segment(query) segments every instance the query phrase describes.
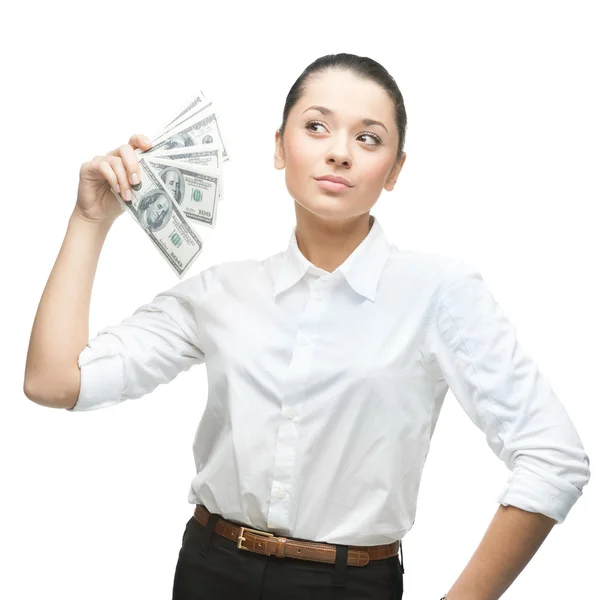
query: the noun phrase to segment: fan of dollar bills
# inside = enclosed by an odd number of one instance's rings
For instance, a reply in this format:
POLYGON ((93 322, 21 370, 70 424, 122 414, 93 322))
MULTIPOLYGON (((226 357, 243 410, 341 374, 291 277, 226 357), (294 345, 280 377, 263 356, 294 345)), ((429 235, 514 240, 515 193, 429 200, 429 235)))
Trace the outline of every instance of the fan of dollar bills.
POLYGON ((218 203, 223 200, 223 187, 222 164, 229 160, 219 125, 219 115, 212 102, 200 91, 199 95, 163 129, 151 137, 152 147, 146 151, 137 150, 141 182, 132 189, 132 201, 126 203, 120 195, 113 191, 123 207, 142 228, 181 280, 202 250, 203 243, 192 223, 215 228, 218 203))

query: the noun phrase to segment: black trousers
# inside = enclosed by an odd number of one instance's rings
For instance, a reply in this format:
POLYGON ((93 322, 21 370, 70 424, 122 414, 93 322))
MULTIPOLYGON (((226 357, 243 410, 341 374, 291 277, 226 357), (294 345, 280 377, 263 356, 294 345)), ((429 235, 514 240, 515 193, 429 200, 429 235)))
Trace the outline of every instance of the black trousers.
POLYGON ((217 515, 212 513, 205 528, 192 516, 186 524, 174 576, 172 600, 303 600, 401 600, 403 593, 403 566, 398 555, 386 559, 370 561, 365 567, 347 566, 348 545, 336 545, 336 564, 302 560, 289 557, 279 558, 273 555, 262 555, 237 548, 236 542, 214 533, 217 515))

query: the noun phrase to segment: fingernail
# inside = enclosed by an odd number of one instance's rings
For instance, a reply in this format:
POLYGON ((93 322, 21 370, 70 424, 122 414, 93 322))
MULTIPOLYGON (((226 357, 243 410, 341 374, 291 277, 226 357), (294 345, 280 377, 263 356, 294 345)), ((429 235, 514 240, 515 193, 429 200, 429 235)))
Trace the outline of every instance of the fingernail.
POLYGON ((137 185, 139 182, 139 178, 137 174, 138 173, 132 173, 130 177, 130 178, 132 185, 137 185))
POLYGON ((124 194, 125 200, 130 201, 132 200, 132 194, 130 189, 127 189, 124 194))
POLYGON ((147 145, 151 144, 151 140, 149 138, 145 137, 142 138, 143 143, 147 145))
POLYGON ((116 184, 115 188, 117 193, 120 194, 120 185, 118 184, 116 184))

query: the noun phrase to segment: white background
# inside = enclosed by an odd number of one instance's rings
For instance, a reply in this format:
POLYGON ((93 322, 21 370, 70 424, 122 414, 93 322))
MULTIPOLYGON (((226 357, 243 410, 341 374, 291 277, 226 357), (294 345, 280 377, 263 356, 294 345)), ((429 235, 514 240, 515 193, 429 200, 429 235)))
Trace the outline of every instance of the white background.
MULTIPOLYGON (((404 95, 408 116, 407 159, 393 193, 383 192, 374 209, 388 239, 401 249, 441 252, 474 263, 568 411, 591 458, 592 480, 562 525, 557 525, 503 599, 598 597, 599 494, 595 475, 599 425, 598 384, 599 294, 598 175, 600 130, 598 76, 600 46, 595 2, 444 2, 171 2, 15 2, 3 10, 2 34, 3 90, 1 97, 4 226, 1 238, 3 339, 0 430, 2 485, 0 520, 0 597, 15 600, 48 597, 122 600, 171 598, 172 579, 185 523, 193 512, 186 498, 194 470, 192 439, 206 401, 205 368, 195 368, 145 397, 104 410, 75 414, 36 405, 23 395, 23 377, 31 327, 43 291, 61 245, 75 201, 80 164, 127 141, 133 132, 151 133, 173 118, 199 88, 220 105, 231 161, 226 167, 226 198, 219 206, 217 229, 198 228, 206 247, 188 275, 227 260, 265 257, 285 248, 295 221, 293 201, 285 186, 284 173, 273 168, 274 138, 288 90, 305 67, 322 54, 349 52, 374 58, 391 72, 404 95)), ((416 523, 404 540, 405 599, 438 600, 454 583, 479 543, 498 506, 494 500, 510 475, 449 391, 423 473, 416 523)), ((114 223, 101 254, 91 301, 90 336, 106 324, 115 324, 178 280, 133 221, 125 216, 114 223)))

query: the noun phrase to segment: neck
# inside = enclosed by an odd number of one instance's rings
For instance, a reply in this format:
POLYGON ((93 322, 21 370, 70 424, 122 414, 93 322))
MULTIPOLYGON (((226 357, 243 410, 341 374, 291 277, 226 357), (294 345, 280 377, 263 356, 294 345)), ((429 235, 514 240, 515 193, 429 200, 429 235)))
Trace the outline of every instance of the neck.
POLYGON ((331 273, 345 261, 367 236, 374 222, 374 218, 367 213, 344 221, 324 221, 296 204, 297 223, 296 228, 296 238, 300 251, 312 264, 331 273))

